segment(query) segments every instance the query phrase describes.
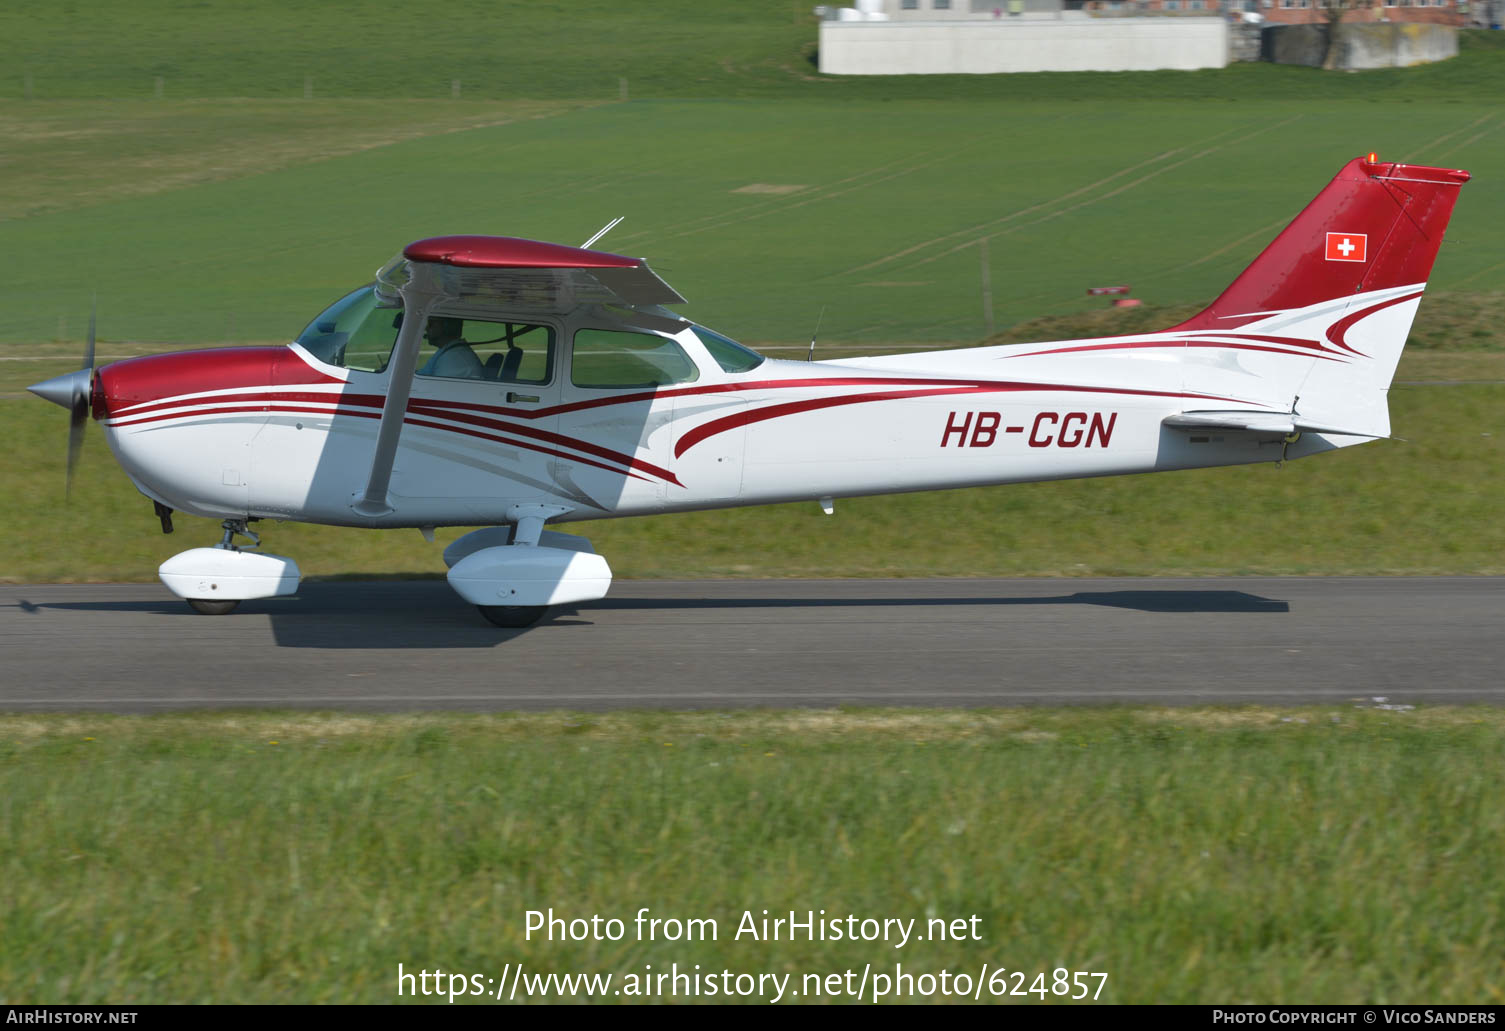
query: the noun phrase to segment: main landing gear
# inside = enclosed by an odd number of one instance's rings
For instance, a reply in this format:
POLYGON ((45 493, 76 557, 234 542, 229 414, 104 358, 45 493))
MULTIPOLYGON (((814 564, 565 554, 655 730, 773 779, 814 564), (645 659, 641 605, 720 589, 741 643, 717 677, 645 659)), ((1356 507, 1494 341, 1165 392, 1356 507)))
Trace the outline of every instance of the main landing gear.
POLYGON ((293 559, 275 555, 254 553, 243 549, 259 547, 260 537, 248 528, 247 519, 225 519, 222 524, 224 532, 221 542, 214 547, 191 549, 174 556, 161 565, 158 574, 164 585, 203 615, 224 615, 234 610, 242 600, 272 597, 295 593, 302 577, 293 559), (236 546, 236 536, 247 538, 251 544, 236 546))
POLYGON ((495 626, 512 629, 529 627, 543 617, 549 607, 599 600, 606 594, 613 577, 606 560, 594 552, 589 541, 583 537, 543 530, 544 521, 566 511, 550 505, 513 506, 507 513, 510 524, 474 531, 453 542, 444 552, 448 583, 462 598, 476 605, 482 616, 495 626))

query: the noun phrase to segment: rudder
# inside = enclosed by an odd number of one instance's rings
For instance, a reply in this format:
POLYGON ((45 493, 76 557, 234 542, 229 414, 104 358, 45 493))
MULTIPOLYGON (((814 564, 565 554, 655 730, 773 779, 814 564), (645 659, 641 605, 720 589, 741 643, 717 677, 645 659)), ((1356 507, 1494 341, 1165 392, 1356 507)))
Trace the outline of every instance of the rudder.
POLYGON ((1172 330, 1229 329, 1258 318, 1355 294, 1408 285, 1423 286, 1429 276, 1461 186, 1471 178, 1467 171, 1354 158, 1207 309, 1172 330))
POLYGON ((1311 350, 1315 359, 1304 367, 1281 366, 1270 382, 1277 401, 1323 423, 1350 428, 1359 436, 1383 436, 1389 433, 1387 393, 1462 184, 1471 179, 1468 171, 1360 159, 1350 161, 1206 310, 1167 331, 1202 339, 1230 334, 1311 350))

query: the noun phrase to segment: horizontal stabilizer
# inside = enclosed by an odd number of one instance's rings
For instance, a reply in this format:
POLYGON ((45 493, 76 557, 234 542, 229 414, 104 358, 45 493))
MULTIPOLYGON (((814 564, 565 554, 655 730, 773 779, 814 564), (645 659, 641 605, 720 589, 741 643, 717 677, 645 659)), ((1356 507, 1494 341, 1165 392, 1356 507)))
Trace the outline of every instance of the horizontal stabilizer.
POLYGON ((1242 411, 1187 412, 1170 416, 1163 420, 1163 425, 1178 430, 1214 430, 1284 436, 1300 432, 1378 438, 1383 435, 1308 420, 1295 413, 1266 413, 1242 411))

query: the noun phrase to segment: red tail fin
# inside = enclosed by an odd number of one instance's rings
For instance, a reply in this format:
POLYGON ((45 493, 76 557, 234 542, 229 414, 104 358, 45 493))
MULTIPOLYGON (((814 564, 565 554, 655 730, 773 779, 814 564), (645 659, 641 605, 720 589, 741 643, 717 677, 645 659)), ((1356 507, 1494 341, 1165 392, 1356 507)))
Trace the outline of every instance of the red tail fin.
POLYGON ((1351 161, 1207 309, 1172 330, 1229 329, 1271 312, 1298 308, 1357 293, 1425 282, 1431 270, 1461 185, 1471 178, 1467 171, 1371 161, 1360 158, 1351 161))

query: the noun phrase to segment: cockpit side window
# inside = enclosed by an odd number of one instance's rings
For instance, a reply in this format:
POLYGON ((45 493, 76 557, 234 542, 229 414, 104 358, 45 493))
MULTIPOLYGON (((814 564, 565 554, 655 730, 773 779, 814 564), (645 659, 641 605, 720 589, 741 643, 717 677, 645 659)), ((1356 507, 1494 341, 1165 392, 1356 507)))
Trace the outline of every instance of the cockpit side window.
POLYGON ((547 325, 516 322, 500 322, 431 315, 425 328, 424 341, 418 357, 417 374, 427 376, 542 385, 550 382, 555 344, 555 330, 547 325))
POLYGON ((571 365, 571 381, 576 386, 596 388, 648 388, 696 381, 700 371, 678 343, 667 337, 638 332, 581 328, 575 332, 571 365))
POLYGON ((401 321, 401 308, 382 305, 371 286, 366 286, 347 294, 328 308, 309 324, 295 341, 316 358, 328 364, 368 372, 380 372, 385 369, 395 344, 401 321))
MULTIPOLYGON (((538 324, 470 319, 438 315, 429 317, 417 362, 418 375, 540 385, 551 381, 556 334, 552 327, 538 324)), ((370 285, 349 293, 320 314, 297 338, 297 343, 318 359, 329 364, 365 372, 383 372, 390 361, 402 323, 403 308, 383 303, 370 285)))

